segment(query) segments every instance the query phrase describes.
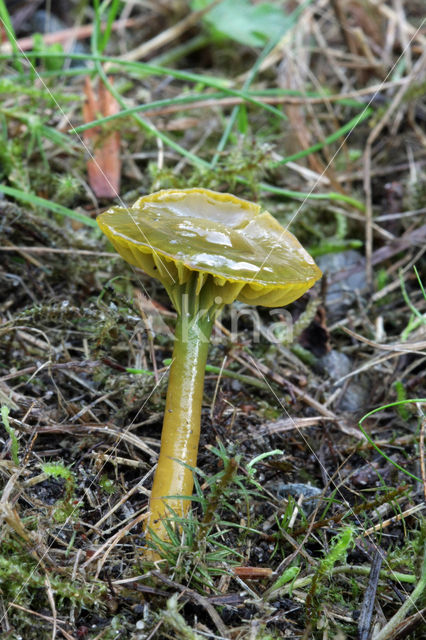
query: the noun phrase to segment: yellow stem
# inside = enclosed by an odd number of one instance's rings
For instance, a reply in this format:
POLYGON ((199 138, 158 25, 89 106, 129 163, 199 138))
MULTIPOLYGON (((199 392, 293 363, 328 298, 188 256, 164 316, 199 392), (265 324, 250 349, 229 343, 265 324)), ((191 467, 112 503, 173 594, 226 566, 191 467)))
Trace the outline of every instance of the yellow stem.
POLYGON ((200 432, 200 424, 205 372, 209 341, 213 323, 213 318, 209 314, 202 317, 198 314, 191 318, 184 312, 178 319, 176 328, 174 348, 168 387, 159 458, 154 478, 150 501, 150 514, 147 524, 147 535, 153 532, 162 540, 167 540, 168 536, 162 522, 164 518, 173 517, 173 512, 179 517, 187 516, 190 505, 190 499, 193 489, 193 475, 191 470, 183 465, 196 466, 200 432))

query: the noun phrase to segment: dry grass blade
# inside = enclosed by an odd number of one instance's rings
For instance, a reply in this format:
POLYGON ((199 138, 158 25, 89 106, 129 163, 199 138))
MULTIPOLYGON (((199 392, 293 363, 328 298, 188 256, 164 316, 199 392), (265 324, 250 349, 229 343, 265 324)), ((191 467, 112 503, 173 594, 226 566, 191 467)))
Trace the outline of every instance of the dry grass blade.
POLYGON ((122 60, 132 61, 139 60, 150 55, 157 50, 176 40, 199 22, 204 15, 210 11, 215 6, 223 0, 214 0, 204 8, 193 12, 176 24, 134 49, 121 56, 122 60))
MULTIPOLYGON (((426 340, 421 340, 417 342, 413 340, 407 340, 406 342, 402 342, 390 344, 384 344, 375 342, 356 333, 347 328, 343 328, 344 332, 352 337, 376 349, 394 352, 398 352, 398 355, 405 352, 426 355, 426 351, 424 352, 426 348, 426 340)), ((424 334, 426 330, 421 329, 420 334, 424 334)))
POLYGON ((10 606, 20 610, 28 613, 32 616, 38 617, 54 625, 54 630, 56 621, 57 628, 66 639, 67 640, 76 640, 75 636, 73 636, 60 626, 61 624, 65 625, 67 623, 64 621, 60 621, 60 624, 57 624, 57 620, 49 616, 46 616, 36 611, 31 610, 16 603, 12 602, 10 606))
POLYGON ((394 113, 400 105, 404 97, 412 85, 423 77, 425 71, 426 57, 426 47, 423 54, 417 61, 413 67, 407 78, 407 83, 400 87, 383 116, 370 133, 367 139, 364 155, 364 186, 366 197, 366 244, 367 276, 368 283, 372 286, 373 278, 372 264, 373 242, 373 211, 372 200, 371 173, 371 162, 372 146, 390 120, 394 113))
POLYGON ((106 437, 111 437, 118 443, 122 442, 130 444, 146 453, 154 460, 157 458, 158 454, 152 449, 140 438, 134 434, 127 431, 123 431, 109 424, 82 424, 76 425, 71 423, 58 426, 48 426, 39 428, 39 433, 44 434, 73 434, 77 435, 83 433, 90 433, 97 432, 106 437))
MULTIPOLYGON (((67 51, 76 40, 82 40, 90 37, 94 29, 93 25, 81 25, 79 26, 44 34, 43 39, 45 45, 49 46, 56 43, 61 43, 67 51)), ((115 21, 112 25, 112 29, 116 31, 127 28, 136 28, 142 25, 142 19, 134 19, 133 18, 115 21)), ((28 51, 33 49, 35 43, 33 35, 28 37, 17 40, 17 45, 21 51, 28 51)), ((0 45, 0 53, 11 53, 13 49, 9 42, 5 42, 0 45)))
POLYGON ((82 566, 82 569, 86 569, 87 566, 96 560, 97 561, 96 578, 97 578, 109 556, 113 551, 115 547, 119 544, 123 537, 125 537, 131 529, 147 518, 149 514, 145 512, 139 515, 126 525, 123 527, 102 545, 92 554, 89 557, 82 566))

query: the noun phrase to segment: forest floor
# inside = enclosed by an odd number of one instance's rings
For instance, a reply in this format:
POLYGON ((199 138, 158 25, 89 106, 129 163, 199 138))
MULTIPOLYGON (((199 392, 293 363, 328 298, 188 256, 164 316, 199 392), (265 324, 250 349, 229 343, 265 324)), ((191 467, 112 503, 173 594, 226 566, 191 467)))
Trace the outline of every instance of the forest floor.
POLYGON ((226 0, 221 2, 148 0, 141 2, 0 2, 0 454, 0 637, 6 640, 151 640, 319 638, 388 640, 425 638, 426 600, 425 439, 426 373, 426 29, 423 0, 273 2, 226 0), (285 309, 250 308, 238 302, 224 311, 214 326, 206 376, 196 488, 191 514, 154 563, 147 555, 144 529, 153 471, 158 454, 176 315, 162 285, 121 259, 97 227, 95 217, 111 205, 128 206, 143 194, 171 188, 204 187, 257 202, 293 232, 324 272, 314 288, 285 309))

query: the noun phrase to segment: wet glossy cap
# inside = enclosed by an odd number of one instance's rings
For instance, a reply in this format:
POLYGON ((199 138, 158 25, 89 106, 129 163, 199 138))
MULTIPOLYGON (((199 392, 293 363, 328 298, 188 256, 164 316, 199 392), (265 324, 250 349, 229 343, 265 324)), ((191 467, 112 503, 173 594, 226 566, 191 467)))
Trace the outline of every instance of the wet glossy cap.
POLYGON ((97 218, 98 224, 120 254, 126 261, 160 280, 168 290, 176 284, 185 284, 196 274, 199 291, 208 280, 222 291, 233 289, 226 302, 236 298, 243 302, 268 306, 279 306, 287 304, 301 296, 321 277, 321 271, 295 237, 278 223, 273 216, 259 206, 234 196, 203 189, 168 189, 138 199, 131 208, 112 207, 97 218))

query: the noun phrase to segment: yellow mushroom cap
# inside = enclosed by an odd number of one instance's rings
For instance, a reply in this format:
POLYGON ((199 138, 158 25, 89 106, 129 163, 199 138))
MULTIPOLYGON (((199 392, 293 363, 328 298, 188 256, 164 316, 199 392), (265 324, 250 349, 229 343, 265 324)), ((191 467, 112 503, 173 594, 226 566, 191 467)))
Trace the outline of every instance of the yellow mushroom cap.
POLYGON ((227 285, 232 283, 232 295, 226 297, 257 305, 278 306, 288 304, 306 292, 322 275, 314 261, 293 235, 282 227, 273 216, 258 205, 225 193, 219 193, 205 189, 167 189, 138 199, 131 208, 113 207, 97 217, 98 224, 122 257, 128 262, 160 280, 168 290, 175 284, 184 284, 197 273, 197 289, 201 289, 208 279, 223 291, 231 289, 227 285))

